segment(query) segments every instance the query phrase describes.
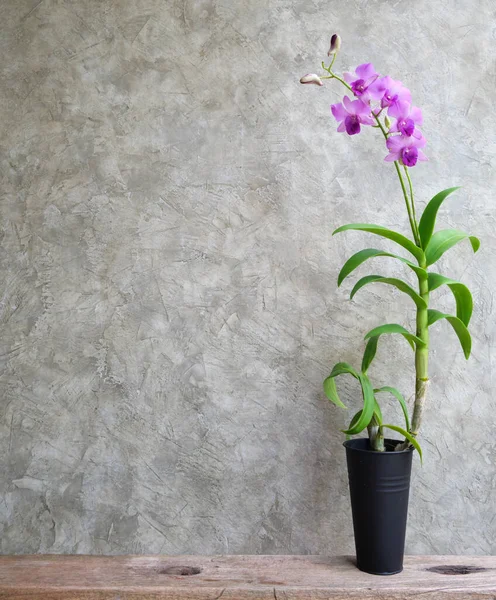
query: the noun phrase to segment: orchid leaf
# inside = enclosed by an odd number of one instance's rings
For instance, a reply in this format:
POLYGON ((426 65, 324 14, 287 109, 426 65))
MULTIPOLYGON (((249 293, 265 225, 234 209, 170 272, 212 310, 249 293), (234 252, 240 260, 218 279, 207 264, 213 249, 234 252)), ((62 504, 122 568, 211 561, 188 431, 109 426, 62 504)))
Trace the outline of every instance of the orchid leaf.
POLYGON ((334 378, 328 377, 323 382, 324 391, 327 398, 337 406, 341 408, 347 408, 342 402, 339 397, 337 390, 336 385, 334 378))
POLYGON ((334 378, 339 375, 344 374, 350 374, 358 380, 360 376, 352 366, 344 362, 340 362, 334 366, 329 376, 323 382, 324 391, 327 398, 337 406, 341 408, 347 408, 340 400, 334 378))
POLYGON ((395 287, 409 296, 414 301, 418 308, 426 308, 427 305, 424 299, 412 288, 402 280, 395 278, 384 277, 377 275, 370 275, 360 279, 355 285, 350 294, 350 299, 352 299, 358 290, 370 283, 374 283, 374 282, 387 284, 395 287))
POLYGON ((360 374, 359 377, 362 389, 363 403, 363 408, 359 418, 353 426, 348 429, 342 431, 347 435, 356 435, 365 429, 369 424, 374 414, 376 402, 372 386, 368 378, 365 374, 360 374))
POLYGON ((418 337, 409 332, 407 329, 398 324, 386 324, 375 328, 367 333, 364 339, 366 340, 371 338, 375 336, 379 336, 385 334, 390 334, 397 333, 402 335, 409 343, 412 348, 415 349, 415 345, 421 347, 425 346, 425 342, 418 337))
POLYGON ((334 378, 335 377, 342 374, 350 374, 357 379, 359 379, 359 375, 357 371, 348 363, 344 362, 338 362, 333 368, 331 372, 330 377, 334 378))
POLYGON ((428 324, 429 326, 441 319, 446 319, 451 324, 460 342, 466 359, 469 358, 471 351, 471 343, 472 343, 470 334, 466 326, 461 319, 452 315, 442 313, 436 310, 428 309, 428 324))
POLYGON ((362 224, 350 224, 339 227, 332 233, 334 234, 349 230, 364 231, 372 233, 391 240, 395 242, 411 253, 418 261, 422 260, 424 256, 422 249, 416 246, 413 242, 403 235, 399 233, 379 225, 371 224, 362 224))
POLYGON ((376 354, 377 346, 378 341, 380 336, 377 335, 370 338, 367 343, 364 353, 362 361, 361 369, 363 373, 366 373, 368 369, 376 354))
POLYGON ((390 429, 399 433, 407 439, 410 443, 417 451, 419 453, 421 464, 422 462, 422 451, 420 446, 418 442, 414 436, 410 433, 406 431, 402 428, 394 425, 389 424, 385 424, 381 427, 390 429))
POLYGON ((346 277, 352 273, 355 269, 368 259, 379 256, 391 257, 399 260, 406 264, 420 277, 427 277, 427 271, 416 265, 412 262, 400 256, 377 249, 367 248, 356 253, 349 258, 343 266, 338 276, 338 288, 346 277))
POLYGON ((460 241, 467 238, 469 239, 473 250, 476 253, 480 246, 480 240, 476 237, 465 233, 455 229, 445 229, 437 232, 433 234, 425 250, 426 262, 427 266, 434 264, 445 252, 460 241))
POLYGON ((374 390, 375 394, 384 392, 388 392, 396 398, 400 404, 405 419, 406 429, 408 432, 410 429, 410 425, 408 409, 406 402, 403 396, 395 387, 385 386, 374 390))
POLYGON ((446 198, 452 193, 461 188, 458 187, 452 187, 440 192, 433 197, 426 206, 419 222, 419 232, 422 246, 425 250, 432 236, 434 230, 438 209, 446 198))
POLYGON ((382 426, 383 420, 382 412, 379 404, 375 398, 375 402, 374 415, 376 419, 379 426, 382 426))
POLYGON ((457 312, 457 317, 468 327, 471 318, 473 307, 473 301, 471 293, 465 285, 455 280, 453 280, 437 273, 428 273, 428 279, 429 291, 433 291, 443 285, 447 285, 452 292, 455 299, 457 312))
MULTIPOLYGON (((349 430, 353 429, 358 421, 363 411, 364 410, 359 410, 353 417, 349 424, 348 429, 349 430)), ((347 439, 351 438, 351 437, 348 433, 347 435, 347 439)))

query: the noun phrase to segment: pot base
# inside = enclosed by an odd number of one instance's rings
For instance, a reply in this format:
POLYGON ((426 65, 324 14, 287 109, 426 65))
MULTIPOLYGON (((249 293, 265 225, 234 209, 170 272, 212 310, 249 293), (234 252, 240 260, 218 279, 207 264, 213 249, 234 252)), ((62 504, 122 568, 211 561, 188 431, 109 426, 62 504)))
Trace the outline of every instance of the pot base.
POLYGON ((357 568, 363 572, 374 575, 379 576, 389 576, 398 574, 402 572, 403 568, 400 569, 395 571, 387 572, 377 572, 368 570, 357 565, 357 568))

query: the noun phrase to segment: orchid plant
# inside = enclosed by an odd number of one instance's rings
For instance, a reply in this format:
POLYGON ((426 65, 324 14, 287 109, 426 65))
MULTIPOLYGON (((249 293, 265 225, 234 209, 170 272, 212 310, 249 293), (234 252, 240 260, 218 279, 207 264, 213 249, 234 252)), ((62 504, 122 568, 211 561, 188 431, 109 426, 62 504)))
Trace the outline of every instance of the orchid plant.
POLYGON ((324 381, 325 395, 337 406, 345 408, 338 395, 335 379, 338 375, 349 374, 356 378, 362 387, 363 407, 353 417, 347 429, 343 431, 347 436, 353 436, 367 429, 372 450, 385 451, 384 430, 389 429, 401 434, 406 440, 396 445, 395 450, 403 450, 413 446, 422 457, 421 449, 417 440, 428 390, 429 327, 444 318, 452 327, 468 360, 471 350, 471 338, 468 328, 472 313, 473 301, 469 289, 460 282, 430 270, 445 252, 462 240, 468 238, 475 253, 481 244, 477 238, 455 229, 444 229, 434 232, 437 213, 444 200, 459 187, 454 187, 441 191, 428 202, 419 220, 416 215, 414 194, 410 171, 418 162, 428 160, 423 151, 426 141, 419 128, 422 124, 422 111, 412 104, 410 91, 399 81, 377 73, 371 63, 359 65, 353 73, 347 72, 338 77, 333 68, 341 43, 340 36, 333 34, 328 55, 331 59, 328 66, 322 61, 323 75, 309 74, 302 77, 300 83, 324 86, 323 80, 336 80, 348 90, 341 102, 331 105, 331 113, 339 124, 337 130, 351 136, 360 134, 364 128, 370 127, 379 130, 388 152, 384 160, 394 164, 408 216, 412 239, 400 233, 376 224, 350 224, 339 227, 333 234, 350 230, 363 231, 383 237, 396 243, 411 255, 410 259, 375 248, 365 248, 347 259, 338 276, 338 286, 358 267, 367 260, 377 257, 392 257, 407 266, 415 275, 418 281, 417 290, 399 278, 370 275, 361 278, 352 289, 351 298, 363 287, 374 282, 393 286, 410 297, 416 307, 416 329, 415 334, 399 324, 389 323, 374 328, 365 335, 366 344, 360 370, 345 362, 338 362, 324 381), (405 398, 396 388, 388 386, 374 388, 367 372, 375 356, 379 337, 385 334, 398 334, 404 337, 415 353, 415 399, 411 419, 405 398), (377 396, 384 393, 390 393, 400 404, 405 420, 405 427, 384 423, 377 396), (456 306, 456 316, 430 308, 430 293, 445 284, 452 291, 456 306))

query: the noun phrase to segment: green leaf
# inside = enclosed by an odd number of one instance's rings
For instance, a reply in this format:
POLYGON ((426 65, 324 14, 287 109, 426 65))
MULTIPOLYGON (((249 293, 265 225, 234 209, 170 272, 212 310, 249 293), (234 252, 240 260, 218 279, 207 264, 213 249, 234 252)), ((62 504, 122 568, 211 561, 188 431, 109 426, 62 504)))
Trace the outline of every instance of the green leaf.
POLYGON ((461 188, 458 187, 453 187, 442 191, 434 196, 429 202, 425 208, 419 222, 419 231, 422 247, 425 249, 430 241, 435 225, 438 209, 446 198, 452 193, 461 188))
POLYGON ((334 379, 337 376, 343 374, 350 374, 358 380, 360 376, 352 366, 344 362, 338 362, 333 368, 329 376, 323 382, 324 391, 327 398, 340 408, 347 408, 342 402, 339 397, 334 379))
POLYGON ((349 258, 343 266, 338 276, 338 288, 346 277, 352 273, 355 269, 368 259, 379 256, 391 257, 399 260, 406 264, 420 277, 427 277, 427 271, 416 265, 410 261, 398 255, 371 248, 367 248, 356 253, 349 258))
POLYGON ((432 291, 443 285, 447 285, 452 292, 456 302, 457 313, 457 317, 468 327, 471 318, 473 307, 473 301, 471 293, 465 285, 455 280, 453 280, 437 273, 428 273, 428 280, 429 290, 432 291))
POLYGON ((358 421, 362 414, 363 410, 359 410, 353 417, 349 425, 348 430, 353 429, 358 421))
POLYGON ((434 264, 445 252, 460 241, 467 238, 469 239, 473 250, 476 253, 480 246, 480 241, 477 237, 469 235, 456 229, 445 229, 437 232, 433 234, 425 250, 426 262, 427 266, 434 264))
POLYGON ((397 243, 411 253, 416 259, 420 261, 423 259, 424 255, 423 251, 410 240, 406 237, 399 233, 379 225, 371 224, 362 224, 350 224, 339 227, 334 231, 332 235, 340 232, 349 230, 364 231, 372 233, 391 240, 397 243))
POLYGON ((328 377, 323 382, 324 391, 327 398, 337 406, 341 408, 347 408, 342 402, 339 397, 336 386, 334 378, 328 377))
POLYGON ((359 379, 359 375, 357 371, 348 363, 344 362, 338 362, 333 368, 329 377, 332 378, 342 374, 350 374, 357 379, 359 379))
POLYGON ((355 435, 359 433, 368 426, 374 414, 376 402, 372 386, 368 378, 365 374, 360 374, 359 377, 362 389, 363 403, 364 403, 361 415, 353 426, 348 429, 342 431, 347 435, 355 435))
POLYGON ((419 454, 421 462, 422 464, 422 451, 420 446, 418 442, 414 436, 410 433, 406 431, 402 428, 394 425, 388 424, 384 424, 382 428, 387 428, 397 432, 404 436, 417 451, 419 454))
POLYGON ((361 369, 363 373, 366 373, 368 369, 376 354, 378 339, 379 341, 379 336, 372 336, 368 341, 364 353, 362 361, 361 369))
POLYGON ((367 333, 364 339, 366 340, 371 338, 375 336, 379 336, 385 334, 390 334, 397 333, 402 335, 409 343, 414 350, 416 345, 420 347, 425 347, 425 342, 418 337, 412 334, 405 328, 398 324, 386 324, 375 328, 367 333))
POLYGON ((427 305, 424 299, 412 288, 407 284, 401 280, 396 278, 383 277, 378 275, 370 275, 362 278, 356 283, 350 294, 350 299, 352 299, 358 290, 370 283, 376 282, 391 285, 408 295, 414 301, 418 308, 426 308, 427 305))
POLYGON ((395 387, 385 386, 377 389, 374 389, 374 393, 378 393, 387 392, 391 393, 399 402, 403 412, 405 420, 406 426, 406 430, 409 431, 410 429, 410 425, 408 409, 405 400, 403 396, 395 387))
POLYGON ((382 426, 383 420, 382 412, 379 404, 375 398, 375 402, 374 415, 376 419, 379 426, 382 426))
POLYGON ((429 326, 441 319, 446 319, 452 326, 460 342, 466 359, 470 358, 471 348, 471 336, 465 324, 459 318, 452 315, 442 313, 436 310, 428 309, 428 324, 429 326))

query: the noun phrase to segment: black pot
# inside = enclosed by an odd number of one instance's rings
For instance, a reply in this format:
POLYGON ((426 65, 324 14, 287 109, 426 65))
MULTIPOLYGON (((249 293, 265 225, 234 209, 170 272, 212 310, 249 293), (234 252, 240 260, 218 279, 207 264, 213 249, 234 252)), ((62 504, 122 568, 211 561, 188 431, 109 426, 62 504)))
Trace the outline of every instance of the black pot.
POLYGON ((357 567, 364 572, 379 575, 390 575, 402 572, 413 449, 395 452, 394 447, 400 442, 396 440, 385 440, 386 452, 378 452, 371 450, 369 440, 365 438, 347 440, 344 444, 346 451, 357 561, 357 567))

